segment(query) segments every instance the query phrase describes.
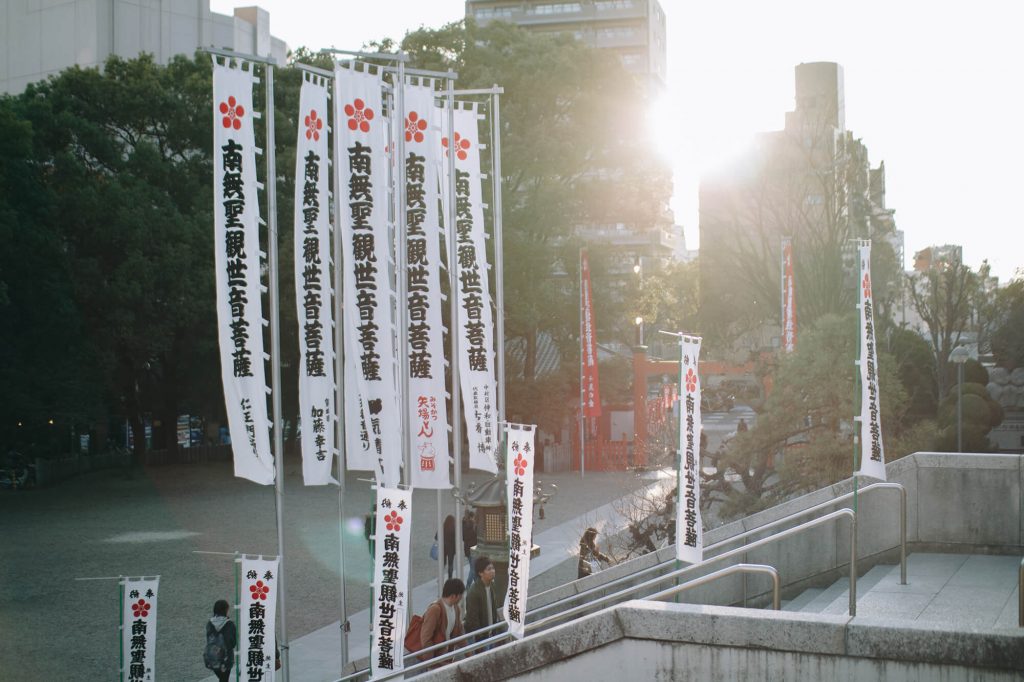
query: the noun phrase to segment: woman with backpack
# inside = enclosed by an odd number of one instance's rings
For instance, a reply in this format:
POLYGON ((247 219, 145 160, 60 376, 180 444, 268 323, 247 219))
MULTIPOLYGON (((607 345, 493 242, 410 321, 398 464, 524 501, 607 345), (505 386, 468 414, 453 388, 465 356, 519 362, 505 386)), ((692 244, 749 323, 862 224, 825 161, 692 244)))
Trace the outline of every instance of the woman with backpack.
POLYGON ((235 624, 228 618, 229 603, 225 600, 218 600, 213 606, 213 615, 206 625, 206 647, 204 651, 204 663, 208 669, 212 670, 217 677, 219 682, 229 682, 231 669, 234 661, 234 650, 237 644, 237 632, 235 624))

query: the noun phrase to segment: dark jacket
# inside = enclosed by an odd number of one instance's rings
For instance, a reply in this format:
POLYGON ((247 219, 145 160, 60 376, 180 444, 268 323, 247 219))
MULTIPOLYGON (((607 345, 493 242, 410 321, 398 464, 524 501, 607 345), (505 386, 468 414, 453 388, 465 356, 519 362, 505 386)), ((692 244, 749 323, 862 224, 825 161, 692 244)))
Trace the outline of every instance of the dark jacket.
MULTIPOLYGON (((487 609, 487 603, 485 587, 479 578, 473 582, 466 594, 466 633, 488 626, 487 609)), ((496 582, 492 580, 491 587, 492 604, 491 623, 499 623, 498 610, 504 603, 504 595, 497 586, 496 582)))
POLYGON ((610 557, 601 553, 595 541, 592 545, 581 540, 579 552, 578 573, 578 578, 582 578, 591 575, 592 571, 590 561, 595 560, 599 560, 609 564, 611 561, 610 557))
POLYGON ((225 646, 227 649, 227 660, 225 670, 231 670, 234 660, 234 650, 237 645, 237 632, 235 624, 225 616, 212 616, 206 625, 206 637, 208 642, 211 635, 219 631, 222 633, 225 646))
POLYGON ((478 541, 476 524, 474 520, 468 517, 464 517, 462 521, 462 536, 464 548, 464 555, 468 560, 471 556, 471 548, 476 545, 478 541))

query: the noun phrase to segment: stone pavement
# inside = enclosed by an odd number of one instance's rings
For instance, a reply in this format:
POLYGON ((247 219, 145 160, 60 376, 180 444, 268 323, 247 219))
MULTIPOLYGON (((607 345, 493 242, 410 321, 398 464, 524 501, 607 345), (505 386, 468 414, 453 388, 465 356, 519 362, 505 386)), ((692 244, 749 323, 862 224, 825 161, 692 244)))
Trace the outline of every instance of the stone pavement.
MULTIPOLYGON (((595 526, 601 535, 607 537, 625 529, 628 520, 619 512, 635 493, 631 493, 611 502, 594 506, 593 498, 588 493, 584 478, 579 485, 560 485, 559 493, 551 504, 584 511, 570 519, 536 534, 533 541, 540 547, 540 554, 531 561, 531 576, 536 577, 575 557, 582 530, 589 526, 595 526)), ((296 682, 310 682, 336 680, 340 675, 340 620, 290 642, 290 679, 296 682)), ((348 616, 352 627, 349 638, 349 661, 357 661, 369 656, 370 610, 365 609, 348 616)), ((438 585, 436 579, 417 585, 412 592, 413 613, 422 613, 438 595, 438 585)), ((645 493, 663 494, 675 485, 674 472, 648 472, 641 476, 649 482, 640 489, 645 493)), ((215 677, 204 678, 204 682, 215 682, 215 677)))

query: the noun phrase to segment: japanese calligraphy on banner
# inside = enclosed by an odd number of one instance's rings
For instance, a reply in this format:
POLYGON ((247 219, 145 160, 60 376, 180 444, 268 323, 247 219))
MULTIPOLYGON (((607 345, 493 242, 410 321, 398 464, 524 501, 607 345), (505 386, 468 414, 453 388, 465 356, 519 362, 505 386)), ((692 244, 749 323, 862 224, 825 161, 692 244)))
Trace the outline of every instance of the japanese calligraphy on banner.
POLYGON ((392 315, 393 288, 389 275, 389 264, 392 260, 388 226, 388 122, 382 114, 382 81, 379 74, 339 67, 335 71, 335 172, 340 175, 340 226, 343 256, 343 320, 345 336, 355 340, 354 344, 345 342, 345 355, 358 354, 345 360, 346 395, 365 389, 366 411, 361 410, 358 397, 347 398, 345 407, 347 468, 351 470, 374 470, 381 485, 392 488, 398 484, 402 457, 397 394, 395 368, 396 353, 392 315))
POLYGON ((440 279, 441 248, 440 243, 438 158, 440 154, 440 123, 435 112, 433 88, 422 85, 407 85, 405 89, 405 117, 404 126, 406 185, 408 336, 404 351, 408 353, 409 381, 408 409, 412 440, 412 484, 414 488, 449 488, 448 424, 446 404, 444 336, 440 279))
POLYGON ((859 366, 861 389, 860 432, 861 450, 860 469, 855 473, 885 481, 886 477, 884 454, 881 427, 881 415, 875 330, 873 320, 873 305, 870 255, 871 251, 871 241, 863 241, 859 249, 860 261, 860 358, 859 366))
POLYGON ((122 579, 120 583, 122 608, 121 613, 121 653, 122 661, 121 678, 122 682, 151 682, 156 679, 155 672, 155 658, 158 592, 159 576, 153 577, 131 578, 122 579))
POLYGON ((374 587, 376 599, 372 606, 371 625, 372 638, 370 655, 371 677, 404 668, 404 653, 403 644, 408 604, 405 588, 408 583, 409 551, 411 540, 411 491, 385 488, 378 485, 376 507, 376 534, 374 564, 374 587))
POLYGON ((221 372, 236 475, 263 484, 274 483, 274 463, 270 448, 265 376, 261 301, 255 137, 252 103, 253 73, 239 68, 231 68, 215 62, 213 71, 215 264, 219 345, 221 353, 221 372))
POLYGON ((588 417, 599 417, 601 413, 601 406, 599 389, 596 333, 593 314, 592 295, 592 289, 590 277, 589 259, 586 249, 581 249, 581 298, 582 320, 581 341, 582 345, 581 352, 583 385, 584 415, 588 417))
MULTIPOLYGON (((456 293, 459 307, 459 373, 469 445, 470 467, 495 473, 497 469, 498 443, 494 357, 493 324, 484 228, 477 111, 474 103, 467 108, 457 108, 454 113, 455 131, 450 141, 447 134, 441 139, 443 177, 447 177, 449 153, 455 154, 455 184, 454 237, 457 255, 456 269, 457 279, 456 293)), ((442 193, 447 206, 449 192, 442 193)))
POLYGON ((701 337, 680 336, 680 381, 683 393, 680 414, 680 440, 679 445, 680 459, 677 503, 676 508, 676 559, 694 564, 702 562, 702 522, 700 508, 700 439, 702 427, 701 400, 701 387, 698 369, 701 337))
POLYGON ((276 635, 276 605, 278 597, 278 559, 254 558, 242 557, 236 560, 239 590, 238 605, 238 673, 244 682, 272 682, 275 678, 276 635))
POLYGON ((782 345, 784 352, 789 353, 795 351, 796 334, 795 282, 791 238, 783 238, 782 243, 782 345))
POLYGON ((335 415, 334 394, 334 361, 328 180, 328 129, 326 124, 328 101, 327 87, 319 77, 304 72, 299 105, 294 203, 294 219, 295 289, 300 359, 299 366, 299 400, 301 419, 301 450, 305 485, 323 485, 334 481, 331 472, 334 450, 335 415))
POLYGON ((506 456, 506 473, 507 499, 509 503, 509 553, 508 586, 505 602, 505 618, 512 636, 518 639, 524 638, 533 529, 534 469, 534 450, 535 426, 510 424, 507 428, 508 446, 506 456))

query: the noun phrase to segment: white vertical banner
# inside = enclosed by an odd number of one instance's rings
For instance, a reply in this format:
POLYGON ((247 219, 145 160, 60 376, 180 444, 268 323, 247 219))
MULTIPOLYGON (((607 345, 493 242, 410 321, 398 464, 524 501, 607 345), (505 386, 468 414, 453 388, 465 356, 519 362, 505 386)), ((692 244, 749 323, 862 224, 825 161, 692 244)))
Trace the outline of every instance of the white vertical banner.
MULTIPOLYGON (((439 161, 443 169, 443 177, 447 178, 449 153, 455 155, 455 191, 454 234, 457 256, 457 282, 456 293, 460 310, 459 325, 459 372, 468 437, 470 467, 496 473, 499 453, 494 356, 494 327, 489 283, 483 206, 477 111, 475 104, 462 104, 470 108, 456 108, 454 115, 455 130, 452 141, 446 133, 441 140, 443 155, 439 154, 439 161)), ((447 190, 442 193, 446 206, 449 194, 447 190)), ((445 107, 440 115, 447 116, 445 107)))
POLYGON ((860 356, 859 366, 861 388, 860 425, 860 438, 861 446, 860 469, 855 473, 885 481, 886 477, 884 453, 881 426, 881 415, 875 330, 873 320, 873 305, 871 271, 871 244, 869 240, 862 242, 859 250, 860 262, 860 356))
POLYGON ((676 514, 676 535, 675 540, 677 560, 693 564, 702 563, 702 523, 700 507, 700 439, 702 427, 701 400, 701 387, 698 369, 698 364, 702 338, 682 334, 680 338, 680 367, 682 395, 680 414, 679 444, 680 460, 676 514))
POLYGON ((126 578, 120 582, 122 608, 121 613, 121 655, 122 665, 120 679, 124 682, 151 682, 156 679, 155 670, 155 656, 159 576, 154 577, 126 578))
POLYGON ((508 446, 506 456, 506 471, 507 499, 509 503, 509 555, 508 586, 505 602, 505 618, 512 636, 518 639, 524 638, 533 530, 534 468, 535 425, 508 424, 507 429, 508 446))
POLYGON ((405 589, 408 584, 409 560, 411 537, 411 491, 378 486, 375 506, 376 522, 373 588, 376 598, 372 605, 371 624, 371 648, 370 655, 371 677, 402 669, 404 665, 404 641, 408 601, 405 589))
POLYGON ((253 71, 220 65, 215 60, 213 74, 214 154, 213 163, 214 187, 214 231, 218 332, 225 403, 233 451, 235 475, 262 484, 272 484, 275 478, 274 461, 270 450, 262 318, 255 135, 252 103, 253 71))
POLYGON ((340 173, 341 189, 339 222, 342 242, 344 290, 343 302, 346 343, 345 378, 347 396, 365 388, 365 412, 361 415, 359 398, 345 400, 347 468, 351 470, 374 470, 380 484, 392 488, 399 483, 402 455, 396 380, 396 353, 392 314, 393 288, 389 274, 392 252, 388 226, 389 201, 388 144, 388 121, 382 114, 382 80, 379 74, 339 67, 335 69, 335 172, 340 173))
POLYGON ((309 485, 324 485, 335 481, 331 474, 334 453, 335 411, 334 362, 329 205, 328 92, 323 79, 304 71, 299 108, 294 191, 294 227, 295 289, 299 347, 298 389, 301 420, 301 449, 304 484, 309 485))
POLYGON ((276 606, 278 598, 278 558, 269 559, 261 557, 253 558, 244 556, 237 559, 239 587, 238 610, 238 663, 236 668, 241 680, 271 682, 275 679, 276 635, 276 606))
POLYGON ((444 335, 440 278, 441 249, 440 242, 438 158, 440 154, 440 122, 435 116, 433 87, 407 84, 405 90, 405 118, 403 131, 405 144, 407 250, 407 305, 409 325, 405 351, 408 355, 409 381, 408 408, 412 442, 412 484, 414 488, 446 489, 450 487, 448 426, 446 400, 444 335))

